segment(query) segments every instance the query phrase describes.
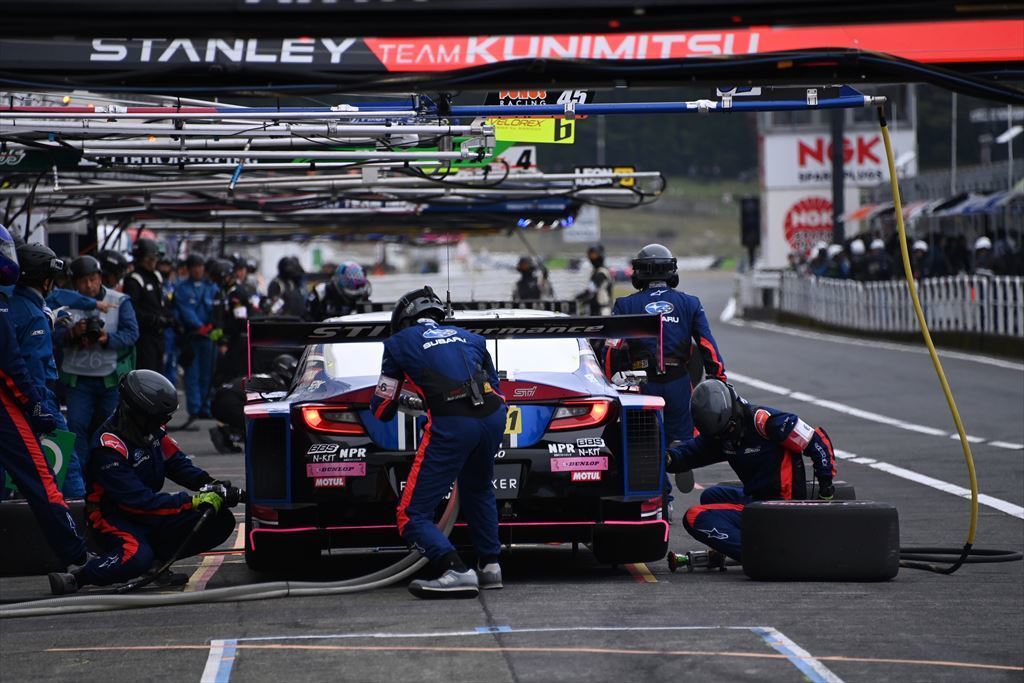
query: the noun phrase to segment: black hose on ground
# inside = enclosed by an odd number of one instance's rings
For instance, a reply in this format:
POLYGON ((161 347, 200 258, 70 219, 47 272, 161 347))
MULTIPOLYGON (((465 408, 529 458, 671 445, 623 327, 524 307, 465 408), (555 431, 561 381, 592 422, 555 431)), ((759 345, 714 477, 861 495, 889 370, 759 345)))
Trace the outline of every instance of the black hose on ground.
POLYGON ((947 547, 900 547, 900 567, 905 568, 924 570, 942 574, 951 574, 964 564, 998 563, 1020 561, 1024 558, 1024 553, 1016 551, 997 549, 974 548, 968 544, 963 548, 947 547), (953 563, 940 566, 933 563, 953 563))

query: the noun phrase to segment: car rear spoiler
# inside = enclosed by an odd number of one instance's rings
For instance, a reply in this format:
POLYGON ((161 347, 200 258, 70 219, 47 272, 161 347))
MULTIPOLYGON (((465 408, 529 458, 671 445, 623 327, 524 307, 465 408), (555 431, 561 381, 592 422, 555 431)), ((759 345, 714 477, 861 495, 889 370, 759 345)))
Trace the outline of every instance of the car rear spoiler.
MULTIPOLYGON (((451 302, 452 309, 458 311, 502 309, 516 309, 539 310, 568 314, 574 314, 577 310, 578 303, 574 300, 533 300, 523 301, 501 300, 480 300, 475 301, 451 302)), ((394 302, 362 302, 354 306, 354 311, 361 313, 391 311, 394 307, 394 302)))

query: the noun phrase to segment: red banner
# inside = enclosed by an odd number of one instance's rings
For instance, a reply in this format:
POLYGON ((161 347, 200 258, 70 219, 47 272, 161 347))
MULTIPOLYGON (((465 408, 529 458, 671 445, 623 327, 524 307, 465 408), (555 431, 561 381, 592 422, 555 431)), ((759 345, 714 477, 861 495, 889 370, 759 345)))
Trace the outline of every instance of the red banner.
POLYGON ((655 60, 747 54, 814 48, 851 48, 885 53, 925 63, 1024 61, 1024 23, 1019 20, 974 21, 780 28, 774 27, 755 27, 739 29, 633 33, 447 37, 439 38, 364 38, 365 44, 389 71, 417 72, 450 70, 520 59, 580 59, 655 60))

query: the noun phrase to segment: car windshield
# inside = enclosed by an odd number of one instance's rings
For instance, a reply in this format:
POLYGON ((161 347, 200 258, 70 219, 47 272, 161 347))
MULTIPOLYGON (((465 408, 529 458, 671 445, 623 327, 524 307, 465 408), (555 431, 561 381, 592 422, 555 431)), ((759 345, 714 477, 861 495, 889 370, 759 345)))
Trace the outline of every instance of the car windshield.
MULTIPOLYGON (((583 352, 578 339, 532 339, 488 340, 487 347, 499 370, 513 375, 523 372, 553 372, 572 373, 579 369, 583 352)), ((328 376, 335 378, 376 375, 380 372, 384 344, 373 342, 366 343, 331 344, 324 347, 324 352, 328 376)))

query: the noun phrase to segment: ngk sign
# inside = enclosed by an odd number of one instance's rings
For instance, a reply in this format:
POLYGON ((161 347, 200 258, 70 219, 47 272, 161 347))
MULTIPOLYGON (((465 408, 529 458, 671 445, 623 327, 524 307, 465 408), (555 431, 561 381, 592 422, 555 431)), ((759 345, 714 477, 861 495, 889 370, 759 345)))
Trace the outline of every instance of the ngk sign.
MULTIPOLYGON (((832 140, 827 131, 798 134, 773 134, 764 136, 764 180, 766 189, 831 187, 831 170, 832 140)), ((868 130, 848 133, 844 138, 843 145, 844 169, 848 186, 868 187, 886 181, 888 176, 886 156, 880 132, 868 130)), ((912 131, 900 130, 891 133, 895 156, 915 149, 915 137, 912 131)), ((903 169, 904 175, 916 175, 916 164, 912 161, 903 169)))

